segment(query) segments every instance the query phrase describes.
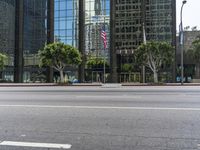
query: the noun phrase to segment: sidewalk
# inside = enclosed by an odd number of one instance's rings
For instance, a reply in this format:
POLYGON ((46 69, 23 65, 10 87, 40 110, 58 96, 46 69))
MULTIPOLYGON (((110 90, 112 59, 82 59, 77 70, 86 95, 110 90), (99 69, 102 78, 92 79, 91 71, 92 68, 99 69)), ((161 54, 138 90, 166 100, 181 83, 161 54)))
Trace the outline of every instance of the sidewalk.
POLYGON ((111 86, 115 85, 120 86, 118 85, 122 86, 200 86, 200 83, 185 83, 182 85, 180 84, 182 83, 161 83, 157 84, 151 83, 104 83, 106 84, 100 83, 82 83, 66 84, 50 83, 0 83, 0 87, 12 87, 25 86, 29 87, 30 86, 104 86, 104 87, 108 86, 112 85, 111 86))
POLYGON ((58 86, 58 84, 56 83, 0 83, 0 87, 13 87, 24 86, 28 86, 26 87, 31 86, 58 86))

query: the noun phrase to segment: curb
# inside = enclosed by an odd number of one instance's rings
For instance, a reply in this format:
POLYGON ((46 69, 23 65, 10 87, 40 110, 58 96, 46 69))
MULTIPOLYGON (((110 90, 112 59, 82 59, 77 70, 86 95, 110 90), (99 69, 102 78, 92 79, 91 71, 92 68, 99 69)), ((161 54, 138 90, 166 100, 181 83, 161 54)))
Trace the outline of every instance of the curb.
POLYGON ((149 83, 104 83, 106 84, 100 83, 80 83, 66 84, 50 83, 0 83, 0 87, 35 87, 39 86, 37 87, 46 86, 71 86, 76 87, 81 86, 85 87, 83 86, 94 86, 111 87, 118 87, 125 86, 123 87, 133 86, 200 86, 200 83, 185 83, 182 85, 180 84, 182 83, 163 83, 159 84, 149 83))

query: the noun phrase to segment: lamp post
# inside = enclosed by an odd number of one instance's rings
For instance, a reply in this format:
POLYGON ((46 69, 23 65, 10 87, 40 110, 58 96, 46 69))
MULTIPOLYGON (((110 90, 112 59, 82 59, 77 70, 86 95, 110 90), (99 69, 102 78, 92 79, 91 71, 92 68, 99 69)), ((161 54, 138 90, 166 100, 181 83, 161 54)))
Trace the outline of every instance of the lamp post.
MULTIPOLYGON (((106 53, 105 50, 106 52, 106 48, 104 45, 104 59, 103 63, 104 61, 103 68, 103 82, 105 85, 106 81, 106 63, 105 65, 106 61, 105 63, 106 59, 106 55, 105 57, 106 53)), ((106 29, 105 22, 106 24, 105 18, 106 20, 105 16, 106 18, 106 1, 104 0, 104 9, 103 7, 104 11, 103 10, 104 18, 104 30, 106 33, 106 29)), ((106 38, 106 40, 107 40, 107 39, 106 38)))
POLYGON ((187 1, 185 0, 183 0, 182 3, 180 15, 180 27, 179 25, 180 31, 180 38, 179 36, 180 40, 180 44, 181 56, 181 85, 183 85, 184 81, 183 82, 184 74, 184 69, 183 66, 184 68, 183 63, 183 54, 184 48, 183 50, 184 44, 183 40, 184 42, 183 29, 182 15, 184 3, 185 5, 187 1))

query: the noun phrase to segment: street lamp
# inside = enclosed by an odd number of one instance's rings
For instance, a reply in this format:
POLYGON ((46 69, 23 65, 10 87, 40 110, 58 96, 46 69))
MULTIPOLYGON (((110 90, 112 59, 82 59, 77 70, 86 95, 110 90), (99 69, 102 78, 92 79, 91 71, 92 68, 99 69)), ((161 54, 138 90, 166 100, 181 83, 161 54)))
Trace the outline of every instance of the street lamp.
POLYGON ((183 48, 184 46, 183 41, 184 39, 183 34, 183 30, 182 15, 184 3, 185 5, 187 1, 185 0, 183 0, 182 3, 180 15, 180 27, 179 25, 180 33, 180 43, 181 57, 181 85, 183 85, 184 72, 182 71, 184 71, 183 64, 183 48))
MULTIPOLYGON (((105 56, 106 58, 105 54, 106 56, 106 52, 105 51, 106 51, 106 47, 104 46, 104 58, 103 71, 103 81, 104 85, 106 82, 106 63, 105 65, 106 61, 105 63, 106 59, 105 56)), ((106 17, 105 19, 106 15, 106 1, 104 0, 104 12, 103 10, 104 18, 104 31, 106 32, 105 24, 106 22, 105 21, 106 17)), ((106 38, 106 40, 107 40, 107 39, 106 38)))

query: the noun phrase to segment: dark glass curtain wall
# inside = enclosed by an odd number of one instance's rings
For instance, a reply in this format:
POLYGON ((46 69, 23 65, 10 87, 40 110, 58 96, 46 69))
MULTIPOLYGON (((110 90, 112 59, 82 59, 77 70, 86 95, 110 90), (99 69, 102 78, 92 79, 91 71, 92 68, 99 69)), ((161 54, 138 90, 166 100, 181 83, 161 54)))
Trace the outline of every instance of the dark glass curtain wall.
POLYGON ((8 61, 6 62, 6 66, 4 70, 2 72, 0 69, 0 82, 2 79, 2 82, 12 82, 14 79, 14 73, 13 75, 14 69, 13 71, 14 65, 14 60, 15 42, 15 0, 0 0, 0 52, 8 55, 8 61))

